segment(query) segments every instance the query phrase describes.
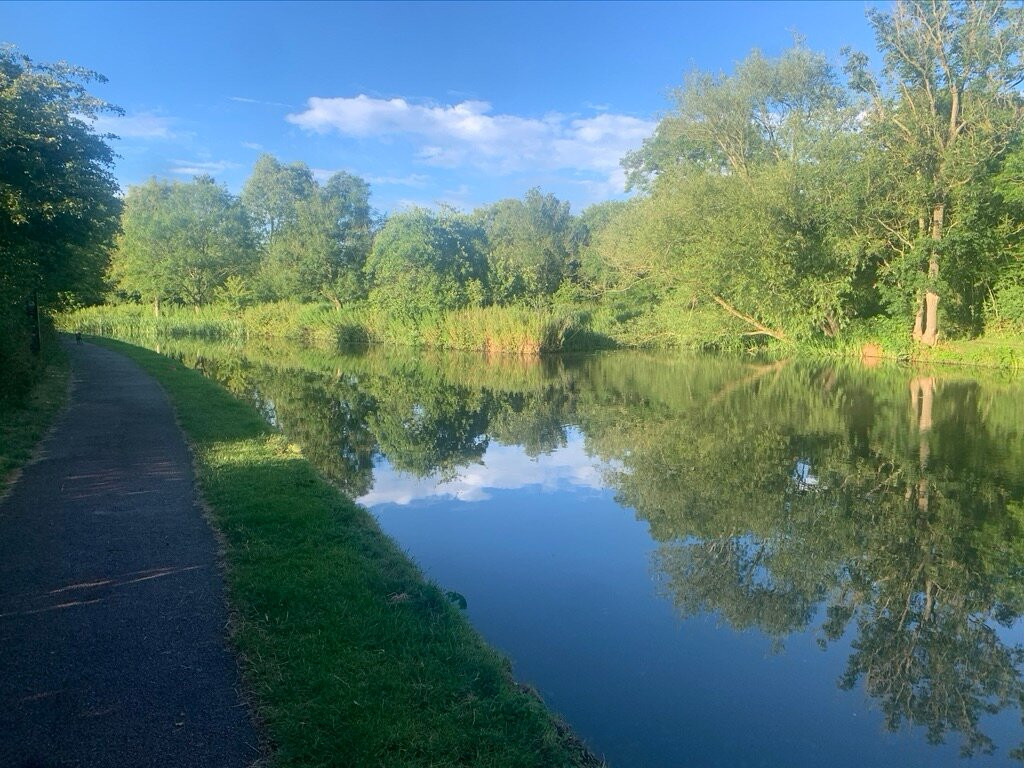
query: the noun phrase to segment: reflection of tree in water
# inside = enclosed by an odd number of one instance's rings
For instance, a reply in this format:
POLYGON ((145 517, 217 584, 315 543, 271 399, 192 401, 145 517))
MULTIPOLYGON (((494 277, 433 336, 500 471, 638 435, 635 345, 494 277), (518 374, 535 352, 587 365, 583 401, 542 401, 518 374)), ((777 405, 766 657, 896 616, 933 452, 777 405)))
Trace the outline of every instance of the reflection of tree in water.
POLYGON ((265 385, 272 387, 279 427, 296 443, 302 447, 305 456, 329 479, 351 496, 360 496, 369 491, 373 481, 372 472, 377 449, 376 441, 367 426, 367 419, 375 407, 375 400, 361 389, 357 381, 340 371, 326 380, 307 371, 294 371, 284 376, 276 376, 265 385))
POLYGON ((318 372, 301 367, 286 367, 267 362, 254 362, 245 358, 237 348, 177 340, 166 345, 165 353, 172 353, 187 365, 216 380, 238 396, 252 403, 271 424, 285 432, 290 440, 301 446, 304 454, 326 477, 351 496, 360 496, 372 488, 372 474, 377 445, 365 422, 375 407, 375 400, 364 391, 357 380, 337 368, 318 372))
POLYGON ((532 458, 551 452, 567 444, 566 415, 572 411, 573 394, 568 388, 550 387, 539 393, 512 392, 495 394, 495 405, 487 427, 488 435, 507 445, 520 445, 526 454, 532 458))
POLYGON ((508 444, 520 444, 533 457, 566 444, 565 424, 575 389, 559 363, 526 364, 503 361, 483 363, 482 359, 463 356, 443 360, 422 356, 348 355, 332 356, 291 347, 247 350, 175 339, 164 348, 249 401, 275 426, 281 428, 317 468, 346 492, 358 498, 371 489, 374 459, 383 454, 395 468, 420 476, 452 476, 458 468, 481 460, 492 437, 508 444))
POLYGON ((380 448, 394 467, 421 476, 438 471, 450 478, 458 467, 481 460, 488 444, 486 433, 489 399, 480 392, 449 385, 419 386, 416 379, 395 377, 378 390, 378 408, 368 418, 368 426, 377 438, 380 448))
POLYGON ((1005 644, 996 631, 1024 615, 1024 536, 1021 528, 1020 443, 1014 450, 985 427, 978 387, 918 378, 911 383, 909 410, 895 386, 885 389, 827 377, 805 379, 810 397, 797 398, 800 408, 784 410, 777 398, 793 399, 781 379, 771 387, 733 394, 721 408, 695 407, 635 425, 633 449, 618 480, 621 501, 636 508, 661 543, 655 561, 665 589, 684 616, 713 611, 737 628, 757 627, 778 640, 821 621, 819 637, 823 647, 853 630, 852 652, 840 684, 849 689, 860 683, 880 702, 890 729, 907 722, 925 726, 930 742, 959 731, 964 755, 992 751, 995 746, 978 723, 983 715, 1022 705, 1022 648, 1005 644))
POLYGON ((622 467, 608 473, 620 502, 637 510, 660 545, 654 560, 665 590, 684 616, 713 611, 736 628, 759 628, 781 644, 790 633, 814 629, 823 647, 850 636, 852 651, 839 685, 863 688, 879 701, 889 726, 922 724, 933 742, 959 732, 966 755, 995 749, 980 720, 987 714, 1022 705, 1024 652, 1000 639, 998 629, 1024 617, 1024 439, 1024 403, 1018 388, 917 377, 908 384, 901 374, 775 365, 744 365, 723 360, 673 361, 636 355, 607 355, 572 363, 534 365, 474 358, 435 359, 389 355, 298 357, 292 348, 240 363, 236 349, 218 356, 204 346, 190 361, 276 416, 282 427, 321 471, 355 496, 371 488, 373 457, 385 454, 395 467, 420 475, 447 474, 482 457, 491 437, 536 456, 566 444, 566 425, 580 425, 589 451, 622 467))

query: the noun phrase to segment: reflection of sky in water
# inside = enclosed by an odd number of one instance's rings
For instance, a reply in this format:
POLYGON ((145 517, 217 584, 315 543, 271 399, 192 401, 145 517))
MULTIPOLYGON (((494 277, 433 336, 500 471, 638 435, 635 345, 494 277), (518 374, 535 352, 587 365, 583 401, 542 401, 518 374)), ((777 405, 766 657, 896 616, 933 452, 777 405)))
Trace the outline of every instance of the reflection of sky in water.
POLYGON ((467 616, 488 641, 512 658, 515 678, 533 686, 613 768, 676 768, 682 766, 786 768, 910 768, 1007 766, 1006 747, 1019 741, 1016 712, 982 720, 1003 749, 994 759, 959 760, 957 734, 950 734, 945 745, 928 745, 922 728, 905 726, 895 733, 887 733, 878 703, 861 690, 843 691, 837 684, 851 652, 849 633, 824 651, 817 645, 820 609, 807 630, 794 632, 778 642, 759 630, 737 631, 714 612, 679 619, 654 560, 660 546, 649 535, 648 524, 615 501, 613 488, 601 489, 600 466, 583 452, 581 435, 574 433, 565 447, 533 461, 518 447, 491 446, 482 466, 465 467, 453 483, 438 483, 436 476, 420 482, 382 466, 371 509, 382 526, 441 588, 457 590, 468 599, 467 616))
POLYGON ((389 503, 403 505, 431 497, 452 497, 465 502, 476 502, 491 499, 493 490, 513 490, 537 485, 541 491, 553 492, 568 488, 602 489, 605 485, 601 472, 610 466, 586 454, 583 435, 578 430, 570 429, 567 435, 567 445, 531 459, 519 446, 503 445, 494 441, 489 444, 481 463, 459 467, 454 478, 447 478, 436 472, 423 478, 393 469, 386 461, 376 467, 372 491, 356 500, 361 504, 371 506, 389 503))

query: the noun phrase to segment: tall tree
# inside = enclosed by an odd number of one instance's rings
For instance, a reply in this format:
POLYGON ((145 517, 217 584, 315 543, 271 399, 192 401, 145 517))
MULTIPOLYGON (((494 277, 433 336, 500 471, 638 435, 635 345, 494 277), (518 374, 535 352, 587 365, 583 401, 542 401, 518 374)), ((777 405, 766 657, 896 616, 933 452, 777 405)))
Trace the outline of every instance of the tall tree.
POLYGON ((315 181, 307 164, 299 162, 283 164, 270 154, 263 154, 258 159, 249 178, 244 185, 241 196, 242 202, 260 232, 260 240, 265 245, 271 242, 284 225, 296 219, 298 202, 311 198, 315 188, 315 181))
POLYGON ((421 316, 463 307, 481 298, 485 267, 482 252, 482 232, 474 224, 455 212, 447 210, 438 215, 421 207, 393 215, 389 218, 375 238, 372 251, 366 263, 365 270, 370 286, 369 298, 371 303, 393 316, 415 322, 421 316))
POLYGON ((35 288, 48 300, 58 292, 97 286, 117 227, 120 206, 112 170, 114 155, 104 136, 96 133, 90 121, 101 114, 120 111, 88 93, 87 86, 105 79, 88 70, 63 63, 37 64, 8 47, 0 47, 0 253, 4 263, 0 276, 0 293, 7 302, 35 288))
POLYGON ((534 188, 529 190, 522 201, 514 199, 502 200, 477 214, 486 229, 488 241, 488 276, 493 299, 497 304, 549 295, 557 289, 563 279, 574 272, 574 266, 569 259, 574 231, 569 203, 534 188))
POLYGON ((372 242, 372 213, 369 203, 369 186, 362 178, 343 172, 333 175, 322 188, 314 183, 305 197, 294 201, 289 218, 278 225, 274 238, 269 242, 261 269, 263 285, 273 298, 305 301, 330 300, 336 307, 345 302, 359 298, 363 293, 362 271, 372 242))
POLYGON ((256 256, 252 241, 249 220, 239 201, 210 177, 202 176, 188 183, 151 180, 146 184, 128 189, 121 230, 109 273, 119 290, 152 303, 157 314, 164 299, 194 306, 209 303, 228 277, 248 275, 252 270, 256 256))
POLYGON ((677 109, 662 121, 654 137, 623 161, 632 179, 649 189, 649 196, 620 216, 603 236, 608 263, 621 275, 622 288, 643 284, 653 288, 666 310, 667 325, 696 328, 704 339, 769 336, 778 339, 839 332, 849 313, 848 298, 858 256, 844 245, 849 214, 845 204, 846 171, 855 164, 856 148, 850 139, 854 113, 825 58, 799 44, 773 59, 754 52, 729 75, 692 72, 676 95, 677 109))
POLYGON ((972 209, 971 196, 1020 128, 1021 102, 1017 89, 1024 78, 1024 8, 997 0, 982 2, 946 2, 939 0, 898 0, 890 12, 872 8, 868 14, 885 61, 879 75, 870 74, 865 54, 848 53, 847 69, 852 86, 871 98, 864 119, 864 131, 874 146, 879 179, 871 220, 883 254, 883 276, 909 291, 908 301, 913 307, 913 338, 932 346, 938 339, 940 298, 954 296, 960 288, 944 280, 945 264, 950 258, 950 231, 963 226, 972 209))
POLYGON ((370 186, 363 178, 342 171, 331 175, 321 191, 331 211, 331 219, 338 245, 337 260, 329 280, 322 291, 326 297, 337 305, 346 300, 350 300, 363 294, 362 271, 371 248, 375 223, 373 210, 370 205, 370 186))
POLYGON ((37 64, 9 47, 0 46, 0 400, 15 400, 27 394, 40 369, 29 350, 39 351, 39 338, 30 331, 25 314, 26 301, 34 296, 39 307, 54 306, 63 292, 74 293, 83 298, 95 298, 102 287, 102 274, 117 226, 120 205, 112 172, 114 156, 103 135, 96 134, 91 118, 119 110, 88 94, 87 86, 104 78, 88 70, 66 64, 37 64))

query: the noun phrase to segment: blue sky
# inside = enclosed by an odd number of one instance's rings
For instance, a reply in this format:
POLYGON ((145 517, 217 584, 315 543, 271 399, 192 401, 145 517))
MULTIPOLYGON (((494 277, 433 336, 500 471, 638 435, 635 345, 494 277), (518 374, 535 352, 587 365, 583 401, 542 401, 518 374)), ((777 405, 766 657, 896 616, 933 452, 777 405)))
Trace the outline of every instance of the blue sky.
POLYGON ((94 69, 110 79, 93 92, 126 110, 125 117, 105 120, 101 127, 119 135, 117 178, 126 186, 153 176, 182 179, 206 171, 238 192, 260 152, 270 152, 285 161, 303 160, 321 177, 341 169, 369 180, 375 207, 384 212, 407 205, 447 203, 465 209, 540 187, 572 202, 575 211, 591 203, 622 196, 621 154, 639 145, 670 105, 669 94, 690 68, 728 71, 754 47, 774 55, 790 44, 795 30, 835 62, 844 43, 871 52, 874 46, 863 2, 724 3, 50 3, 0 2, 0 37, 37 61, 64 60, 94 69))

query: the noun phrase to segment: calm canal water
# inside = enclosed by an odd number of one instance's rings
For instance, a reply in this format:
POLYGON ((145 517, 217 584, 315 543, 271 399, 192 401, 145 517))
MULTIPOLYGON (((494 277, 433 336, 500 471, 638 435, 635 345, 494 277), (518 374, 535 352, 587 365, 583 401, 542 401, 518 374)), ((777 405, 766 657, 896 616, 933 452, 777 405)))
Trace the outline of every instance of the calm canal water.
POLYGON ((468 617, 488 641, 511 657, 517 679, 531 684, 613 768, 671 766, 1019 766, 1024 682, 1024 383, 993 374, 797 363, 757 364, 746 361, 625 353, 540 361, 371 351, 344 355, 286 347, 237 348, 177 341, 162 347, 252 401, 332 480, 366 506, 433 581, 466 597, 468 617))

